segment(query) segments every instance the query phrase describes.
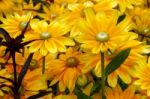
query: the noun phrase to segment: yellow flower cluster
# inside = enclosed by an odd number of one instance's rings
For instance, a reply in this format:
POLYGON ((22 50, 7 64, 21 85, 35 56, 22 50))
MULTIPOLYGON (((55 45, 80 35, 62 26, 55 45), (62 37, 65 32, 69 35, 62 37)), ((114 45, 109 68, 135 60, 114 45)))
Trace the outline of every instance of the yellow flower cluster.
POLYGON ((150 0, 0 0, 0 75, 0 99, 150 99, 150 57, 149 59, 150 51, 150 0))

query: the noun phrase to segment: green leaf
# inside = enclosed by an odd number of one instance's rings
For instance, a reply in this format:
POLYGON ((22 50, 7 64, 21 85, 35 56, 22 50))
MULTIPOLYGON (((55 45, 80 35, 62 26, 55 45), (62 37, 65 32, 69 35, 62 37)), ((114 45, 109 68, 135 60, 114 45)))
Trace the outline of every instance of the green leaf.
POLYGON ((105 69, 105 75, 106 77, 120 67, 123 62, 125 61, 128 56, 130 52, 131 48, 127 48, 129 49, 122 50, 117 56, 113 58, 111 62, 109 63, 105 69))
POLYGON ((119 16, 118 21, 117 19, 117 24, 121 22, 121 21, 125 19, 126 15, 122 14, 124 15, 119 16))
POLYGON ((75 91, 75 95, 76 94, 78 98, 76 99, 92 99, 92 97, 86 95, 82 92, 80 90, 76 89, 75 91))

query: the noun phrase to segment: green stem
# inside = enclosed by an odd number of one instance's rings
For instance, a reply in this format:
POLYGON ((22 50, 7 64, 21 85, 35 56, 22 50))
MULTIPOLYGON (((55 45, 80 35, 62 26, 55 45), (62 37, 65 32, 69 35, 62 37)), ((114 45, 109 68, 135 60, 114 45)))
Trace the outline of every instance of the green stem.
POLYGON ((45 72, 45 55, 43 58, 43 63, 42 70, 42 74, 46 73, 45 72))
POLYGON ((105 73, 104 60, 104 54, 105 53, 101 52, 101 69, 102 81, 102 85, 101 86, 102 90, 101 94, 102 93, 101 95, 101 99, 105 99, 105 73))

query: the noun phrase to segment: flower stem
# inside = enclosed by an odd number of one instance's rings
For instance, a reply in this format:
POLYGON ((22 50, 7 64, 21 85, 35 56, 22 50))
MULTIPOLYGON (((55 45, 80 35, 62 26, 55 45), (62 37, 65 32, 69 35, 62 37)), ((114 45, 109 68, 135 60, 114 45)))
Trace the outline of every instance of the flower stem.
POLYGON ((105 73, 104 60, 104 53, 103 52, 99 53, 101 54, 101 69, 102 81, 101 88, 102 90, 101 95, 101 99, 105 99, 105 73))
POLYGON ((45 55, 43 58, 43 63, 42 70, 42 74, 46 73, 45 72, 45 55))

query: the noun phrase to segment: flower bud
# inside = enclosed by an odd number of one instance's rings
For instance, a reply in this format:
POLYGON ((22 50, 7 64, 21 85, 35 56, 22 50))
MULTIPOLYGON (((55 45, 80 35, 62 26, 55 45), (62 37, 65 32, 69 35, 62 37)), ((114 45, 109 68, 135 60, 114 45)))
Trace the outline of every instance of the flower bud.
POLYGON ((77 80, 77 84, 81 87, 84 87, 88 82, 88 80, 86 76, 84 75, 80 75, 77 80))

